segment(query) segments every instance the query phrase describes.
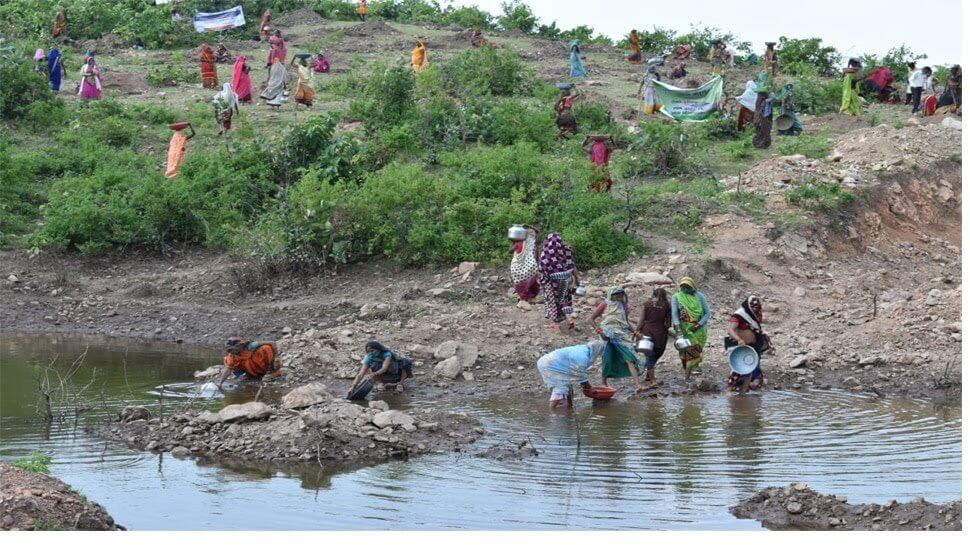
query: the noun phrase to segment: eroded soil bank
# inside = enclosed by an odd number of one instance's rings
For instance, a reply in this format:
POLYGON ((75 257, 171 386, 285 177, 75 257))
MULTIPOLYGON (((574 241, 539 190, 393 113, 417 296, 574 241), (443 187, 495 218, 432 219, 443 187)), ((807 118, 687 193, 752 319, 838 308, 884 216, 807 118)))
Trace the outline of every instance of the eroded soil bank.
POLYGON ((915 498, 907 503, 898 503, 895 499, 885 504, 848 504, 845 497, 834 495, 823 495, 800 483, 796 483, 786 487, 767 487, 731 508, 731 513, 738 517, 758 520, 767 528, 777 530, 961 530, 962 499, 942 504, 929 503, 922 498, 915 498))
POLYGON ((0 527, 4 530, 124 530, 125 528, 117 524, 102 506, 95 502, 89 500, 60 480, 51 476, 27 471, 7 463, 0 462, 0 527))

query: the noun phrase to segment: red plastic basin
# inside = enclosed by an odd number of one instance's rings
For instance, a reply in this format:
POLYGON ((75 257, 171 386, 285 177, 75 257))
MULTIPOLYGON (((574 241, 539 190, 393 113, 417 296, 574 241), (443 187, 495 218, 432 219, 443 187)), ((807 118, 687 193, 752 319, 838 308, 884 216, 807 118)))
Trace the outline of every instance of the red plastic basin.
POLYGON ((606 386, 591 386, 591 387, 583 389, 583 394, 587 397, 598 400, 604 400, 611 399, 616 394, 617 390, 614 388, 606 386))

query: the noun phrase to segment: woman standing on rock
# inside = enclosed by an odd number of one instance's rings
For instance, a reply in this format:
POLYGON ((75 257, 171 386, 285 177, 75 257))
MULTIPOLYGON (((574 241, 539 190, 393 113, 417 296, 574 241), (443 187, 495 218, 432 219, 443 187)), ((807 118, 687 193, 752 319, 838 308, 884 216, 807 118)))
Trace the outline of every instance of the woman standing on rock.
POLYGON ((609 378, 617 378, 632 377, 636 390, 641 391, 646 389, 640 384, 639 375, 639 363, 633 343, 633 330, 628 318, 628 297, 622 287, 614 286, 609 290, 605 299, 594 311, 590 317, 590 321, 593 325, 597 334, 609 339, 603 355, 601 371, 602 384, 607 387, 609 378))
POLYGON ((647 373, 646 378, 649 382, 648 388, 656 388, 658 385, 655 378, 655 366, 665 352, 668 339, 668 332, 672 325, 671 306, 667 292, 662 288, 655 288, 652 297, 646 300, 642 308, 642 315, 634 336, 635 341, 647 336, 653 343, 653 352, 646 355, 646 365, 647 373))
POLYGON ((582 63, 582 60, 580 48, 581 43, 579 39, 575 39, 570 43, 569 50, 569 62, 570 68, 569 77, 573 78, 586 77, 587 73, 582 63))
POLYGON ((540 288, 538 277, 539 270, 538 265, 537 230, 530 226, 527 230, 526 240, 512 242, 511 276, 518 300, 529 302, 539 294, 540 288))
POLYGON ((671 316, 674 329, 678 331, 690 342, 690 346, 679 352, 685 374, 685 380, 689 381, 693 370, 699 367, 703 360, 703 352, 707 339, 707 324, 711 316, 711 312, 704 294, 698 291, 696 284, 690 277, 683 277, 678 284, 680 290, 673 296, 671 304, 671 316))
MULTIPOLYGON (((728 335, 724 340, 726 349, 738 346, 750 346, 755 349, 759 356, 772 349, 770 340, 763 330, 762 325, 763 316, 762 303, 758 296, 750 295, 732 315, 729 319, 728 335)), ((732 370, 727 381, 729 391, 734 391, 744 394, 750 389, 759 389, 765 385, 765 379, 759 363, 758 365, 750 374, 740 375, 732 370)))
POLYGON ((544 294, 546 317, 554 323, 547 325, 550 329, 555 329, 565 320, 569 329, 574 329, 571 288, 574 282, 577 286, 579 281, 573 258, 571 247, 563 241, 558 233, 554 232, 546 237, 540 257, 539 264, 539 282, 544 294))
POLYGON ((347 392, 348 398, 361 382, 367 380, 380 384, 399 384, 399 388, 403 390, 408 379, 413 377, 413 364, 409 358, 398 356, 375 339, 366 343, 365 347, 366 355, 362 362, 362 366, 351 387, 347 392))
POLYGON ((585 344, 561 348, 542 356, 537 362, 537 368, 546 386, 552 389, 549 404, 550 409, 561 407, 571 407, 573 399, 573 386, 577 384, 585 384, 589 382, 588 369, 604 351, 607 344, 599 339, 585 344))

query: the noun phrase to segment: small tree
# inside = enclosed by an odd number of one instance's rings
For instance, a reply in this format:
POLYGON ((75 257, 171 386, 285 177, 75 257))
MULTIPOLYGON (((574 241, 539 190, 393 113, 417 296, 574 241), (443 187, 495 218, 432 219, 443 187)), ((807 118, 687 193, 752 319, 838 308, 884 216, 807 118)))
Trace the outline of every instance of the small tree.
POLYGON ((884 55, 880 57, 874 54, 863 55, 860 59, 863 65, 863 70, 867 73, 879 66, 884 66, 890 69, 893 73, 895 81, 906 81, 909 73, 908 63, 927 58, 927 54, 917 54, 905 44, 899 46, 891 49, 884 55))
POLYGON ((823 46, 820 38, 794 39, 781 36, 777 49, 777 58, 781 71, 787 74, 796 74, 796 66, 803 64, 812 65, 822 76, 831 76, 836 73, 842 57, 834 47, 823 46))
POLYGON ((506 30, 519 30, 526 33, 532 33, 535 29, 538 23, 538 19, 527 5, 523 4, 521 0, 513 0, 510 2, 502 2, 502 9, 503 15, 498 17, 498 22, 501 27, 506 30))

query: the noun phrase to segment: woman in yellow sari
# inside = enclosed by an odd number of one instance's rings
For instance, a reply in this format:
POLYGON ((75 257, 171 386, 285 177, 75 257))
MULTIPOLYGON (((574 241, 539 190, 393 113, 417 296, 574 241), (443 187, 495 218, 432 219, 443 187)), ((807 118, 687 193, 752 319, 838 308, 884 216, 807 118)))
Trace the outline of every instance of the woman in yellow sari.
POLYGON ((417 46, 411 51, 411 63, 415 72, 419 72, 428 66, 428 54, 423 40, 417 40, 417 46))
POLYGON ((57 13, 52 30, 52 36, 56 37, 60 36, 66 32, 68 23, 67 18, 67 9, 62 9, 57 13))
POLYGON ((632 64, 642 64, 642 58, 641 47, 637 31, 634 28, 630 33, 628 39, 631 53, 628 57, 629 62, 632 64))
POLYGON ((296 64, 298 72, 298 76, 294 100, 296 103, 305 105, 309 109, 312 105, 315 96, 315 92, 312 86, 312 73, 308 65, 307 56, 297 55, 292 59, 291 64, 296 64))

